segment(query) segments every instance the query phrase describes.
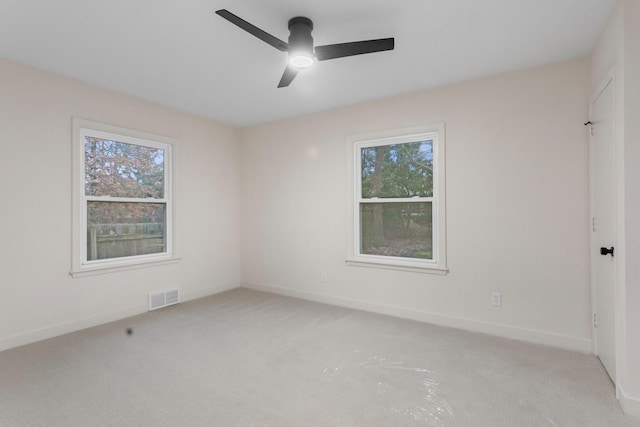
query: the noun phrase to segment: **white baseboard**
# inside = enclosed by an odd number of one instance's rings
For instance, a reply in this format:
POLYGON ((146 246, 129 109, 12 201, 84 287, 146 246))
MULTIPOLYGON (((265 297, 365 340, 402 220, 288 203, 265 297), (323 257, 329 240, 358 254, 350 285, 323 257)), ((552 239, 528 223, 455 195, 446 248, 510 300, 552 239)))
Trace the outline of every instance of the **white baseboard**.
MULTIPOLYGON (((77 331, 119 320, 148 312, 148 305, 145 299, 145 304, 132 306, 122 309, 94 316, 56 324, 6 337, 0 339, 0 351, 6 350, 77 331)), ((205 288, 193 291, 181 292, 181 302, 185 302, 191 300, 212 295, 233 289, 238 287, 238 284, 212 288, 205 288)))
POLYGON ((56 324, 7 337, 0 339, 0 351, 21 346, 88 328, 144 313, 148 310, 148 304, 133 306, 127 308, 81 319, 56 324))
POLYGON ((561 335, 488 322, 450 316, 400 307, 390 306, 312 292, 255 283, 243 283, 244 287, 260 291, 289 296, 312 301, 372 312, 444 326, 492 335, 517 340, 575 351, 587 354, 591 354, 592 340, 561 335))
POLYGON ((628 396, 621 387, 618 387, 618 400, 624 412, 625 413, 640 418, 640 398, 628 396))
POLYGON ((233 284, 231 285, 220 286, 213 288, 204 288, 192 291, 181 292, 181 302, 186 302, 192 300, 209 296, 228 291, 240 287, 240 284, 233 284))

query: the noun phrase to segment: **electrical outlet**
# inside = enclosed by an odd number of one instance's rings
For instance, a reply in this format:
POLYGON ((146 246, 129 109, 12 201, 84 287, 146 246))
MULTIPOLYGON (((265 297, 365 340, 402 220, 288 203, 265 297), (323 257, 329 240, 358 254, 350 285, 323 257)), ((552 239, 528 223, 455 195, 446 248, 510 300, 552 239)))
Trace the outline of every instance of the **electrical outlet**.
POLYGON ((491 302, 493 306, 498 306, 498 307, 502 305, 502 302, 501 293, 497 292, 493 292, 491 295, 491 302))
POLYGON ((321 283, 326 283, 327 281, 327 273, 325 272, 321 272, 320 275, 320 279, 321 283))

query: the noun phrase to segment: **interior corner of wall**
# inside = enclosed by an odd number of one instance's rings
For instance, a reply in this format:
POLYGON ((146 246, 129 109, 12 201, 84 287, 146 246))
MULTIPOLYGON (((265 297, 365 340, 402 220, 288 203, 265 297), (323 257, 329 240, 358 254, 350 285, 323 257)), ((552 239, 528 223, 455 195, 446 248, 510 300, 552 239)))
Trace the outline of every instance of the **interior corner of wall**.
POLYGON ((619 393, 618 400, 625 414, 631 415, 640 418, 640 396, 629 396, 622 387, 619 386, 618 389, 619 393))

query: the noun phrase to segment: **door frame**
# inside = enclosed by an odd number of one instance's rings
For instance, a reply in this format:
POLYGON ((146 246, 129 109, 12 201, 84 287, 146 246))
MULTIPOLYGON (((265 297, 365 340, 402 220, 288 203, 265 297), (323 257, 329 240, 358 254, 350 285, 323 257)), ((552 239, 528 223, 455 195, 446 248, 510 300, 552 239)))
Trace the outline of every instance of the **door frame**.
MULTIPOLYGON (((614 269, 614 346, 615 371, 613 380, 615 384, 617 398, 620 393, 620 381, 623 367, 622 358, 624 347, 624 264, 625 257, 624 234, 624 194, 623 189, 624 167, 623 142, 621 138, 619 127, 619 120, 621 112, 617 87, 616 68, 612 67, 589 97, 588 113, 589 121, 593 118, 593 104, 606 88, 611 84, 612 94, 612 115, 614 162, 614 168, 613 172, 615 189, 613 210, 615 231, 615 249, 616 263, 614 269)), ((590 321, 592 336, 592 353, 596 355, 597 339, 594 329, 594 318, 597 299, 595 281, 595 261, 599 256, 598 247, 593 236, 594 200, 594 168, 593 141, 590 126, 588 131, 589 151, 589 225, 590 247, 590 277, 591 299, 591 317, 590 321)))

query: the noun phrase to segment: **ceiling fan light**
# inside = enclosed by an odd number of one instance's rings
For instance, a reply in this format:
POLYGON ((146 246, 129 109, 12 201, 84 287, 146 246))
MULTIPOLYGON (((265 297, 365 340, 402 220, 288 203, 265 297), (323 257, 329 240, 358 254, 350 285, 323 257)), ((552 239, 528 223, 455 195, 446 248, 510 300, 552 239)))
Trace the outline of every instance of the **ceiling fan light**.
POLYGON ((314 64, 314 60, 313 56, 307 53, 302 52, 300 53, 294 53, 290 54, 289 59, 289 64, 293 67, 300 69, 309 68, 314 64))

